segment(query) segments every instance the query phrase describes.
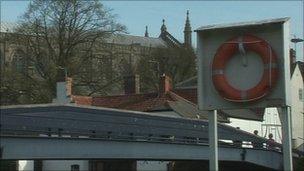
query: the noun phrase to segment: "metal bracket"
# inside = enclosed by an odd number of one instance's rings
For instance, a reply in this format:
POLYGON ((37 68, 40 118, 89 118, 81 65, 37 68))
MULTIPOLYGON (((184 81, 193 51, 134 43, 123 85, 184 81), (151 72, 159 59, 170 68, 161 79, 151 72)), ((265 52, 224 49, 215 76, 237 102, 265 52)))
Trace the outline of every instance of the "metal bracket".
POLYGON ((242 36, 238 38, 238 47, 239 51, 242 56, 242 63, 244 67, 247 67, 248 65, 248 60, 246 56, 246 51, 244 47, 243 38, 242 36))

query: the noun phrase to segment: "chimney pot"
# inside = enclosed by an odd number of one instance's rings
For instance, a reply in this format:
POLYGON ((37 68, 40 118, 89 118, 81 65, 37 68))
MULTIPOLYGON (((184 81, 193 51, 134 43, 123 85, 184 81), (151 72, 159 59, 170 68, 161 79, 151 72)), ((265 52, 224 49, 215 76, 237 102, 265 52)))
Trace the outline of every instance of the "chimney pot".
POLYGON ((66 92, 68 97, 71 97, 72 95, 72 83, 73 79, 70 77, 66 77, 66 86, 67 92, 66 92))
POLYGON ((172 79, 168 76, 164 74, 163 74, 160 79, 159 91, 160 95, 163 95, 170 91, 172 88, 172 79))

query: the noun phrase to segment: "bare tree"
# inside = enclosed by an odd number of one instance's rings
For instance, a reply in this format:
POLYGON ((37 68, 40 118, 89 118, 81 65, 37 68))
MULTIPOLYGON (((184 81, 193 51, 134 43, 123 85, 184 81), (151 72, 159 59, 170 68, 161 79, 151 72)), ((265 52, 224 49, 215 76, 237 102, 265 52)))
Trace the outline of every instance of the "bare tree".
MULTIPOLYGON (((101 91, 103 87, 107 87, 110 83, 114 81, 116 77, 108 77, 95 74, 97 69, 105 65, 105 67, 110 64, 101 61, 99 67, 93 67, 99 59, 94 53, 99 50, 99 48, 107 37, 118 32, 122 32, 126 30, 125 26, 115 22, 115 15, 111 15, 111 10, 104 7, 99 0, 88 1, 76 0, 68 0, 62 1, 54 0, 50 1, 40 0, 33 0, 30 4, 25 14, 23 15, 15 34, 10 35, 10 39, 11 43, 16 44, 25 51, 27 68, 30 68, 36 74, 22 74, 37 85, 42 85, 40 88, 48 90, 53 97, 55 94, 56 77, 58 68, 65 68, 68 76, 75 78, 75 85, 83 86, 84 85, 88 87, 88 90, 101 91)), ((104 72, 100 74, 114 74, 104 72)), ((33 93, 32 88, 27 91, 33 93)), ((34 95, 39 95, 40 93, 34 95)))
POLYGON ((139 63, 139 72, 141 75, 141 84, 143 91, 147 91, 158 90, 160 75, 165 74, 169 75, 172 79, 174 84, 182 81, 195 75, 196 75, 196 57, 194 53, 193 49, 180 48, 176 47, 170 47, 168 48, 159 48, 154 51, 151 55, 141 59, 139 63))

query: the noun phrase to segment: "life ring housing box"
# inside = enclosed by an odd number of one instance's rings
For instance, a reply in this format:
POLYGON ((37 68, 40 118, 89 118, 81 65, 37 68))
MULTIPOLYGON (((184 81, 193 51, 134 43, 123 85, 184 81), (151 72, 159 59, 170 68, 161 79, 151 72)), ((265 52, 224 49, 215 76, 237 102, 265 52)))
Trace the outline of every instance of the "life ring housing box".
POLYGON ((198 68, 198 102, 200 110, 237 109, 255 108, 278 107, 290 106, 290 80, 289 47, 289 18, 280 18, 278 19, 264 20, 260 21, 218 25, 204 26, 197 29, 197 42, 198 68))

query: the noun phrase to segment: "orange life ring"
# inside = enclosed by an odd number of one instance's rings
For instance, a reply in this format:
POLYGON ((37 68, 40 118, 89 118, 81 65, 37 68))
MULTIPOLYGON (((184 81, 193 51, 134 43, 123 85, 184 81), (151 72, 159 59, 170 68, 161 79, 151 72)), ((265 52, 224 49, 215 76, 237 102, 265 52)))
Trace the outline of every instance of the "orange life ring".
POLYGON ((260 99, 269 93, 271 89, 276 83, 279 76, 278 64, 278 60, 276 55, 274 51, 268 43, 264 40, 255 36, 251 35, 246 35, 241 37, 235 37, 227 41, 220 46, 215 55, 213 60, 212 69, 212 77, 213 83, 215 88, 224 99, 235 102, 245 102, 254 101, 260 99), (256 53, 261 57, 264 64, 264 72, 261 79, 258 84, 251 88, 247 90, 240 90, 235 88, 229 84, 224 74, 225 67, 227 63, 240 49, 240 44, 244 51, 252 51, 256 53))

